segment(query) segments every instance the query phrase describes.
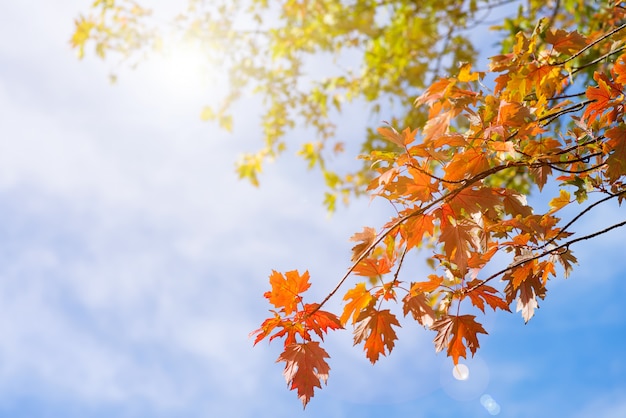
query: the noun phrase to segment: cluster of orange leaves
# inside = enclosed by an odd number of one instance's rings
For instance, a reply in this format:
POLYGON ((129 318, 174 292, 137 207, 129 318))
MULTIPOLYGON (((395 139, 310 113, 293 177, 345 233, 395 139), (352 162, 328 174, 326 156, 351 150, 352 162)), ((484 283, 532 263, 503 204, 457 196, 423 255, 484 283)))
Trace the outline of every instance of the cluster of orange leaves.
POLYGON ((611 31, 586 35, 561 29, 539 28, 530 36, 519 33, 512 53, 492 57, 488 72, 473 72, 468 64, 462 66, 457 76, 437 80, 416 101, 416 106, 428 106, 429 120, 420 130, 409 128, 399 131, 389 126, 378 129, 381 136, 397 145, 397 153, 374 152, 367 156, 377 174, 369 188, 373 195, 391 201, 398 213, 378 231, 368 226, 353 236, 352 266, 338 285, 321 304, 304 304, 301 294, 309 288, 309 272, 271 273, 271 290, 264 295, 277 310, 255 332, 255 344, 267 337, 284 339, 284 350, 277 360, 285 363, 284 378, 306 406, 316 388, 329 377, 328 354, 314 338, 353 324, 355 345, 362 343, 367 357, 372 363, 393 350, 400 321, 387 304, 400 303, 404 315, 435 332, 435 351, 445 351, 455 364, 470 351, 473 356, 479 347, 478 335, 488 333, 471 313, 490 309, 509 311, 513 301, 526 322, 533 316, 539 300, 545 297, 548 278, 557 276, 556 266, 560 264, 566 277, 576 262, 569 245, 603 232, 577 238, 570 228, 588 209, 565 223, 555 214, 570 204, 585 202, 591 194, 599 197, 589 208, 614 198, 621 202, 626 194, 626 126, 623 121, 626 74, 626 54, 614 45, 623 45, 623 10, 616 7, 610 20, 604 16, 611 31), (399 275, 406 253, 426 248, 432 251, 429 262, 436 270, 422 281, 404 282, 399 275), (541 190, 551 179, 559 190, 543 214, 526 203, 525 192, 515 185, 519 178, 541 190), (345 292, 343 312, 339 316, 320 309, 350 275, 368 278, 345 292), (579 72, 593 64, 595 84, 578 94, 567 94, 579 72), (493 274, 483 273, 497 254, 509 254, 510 264, 493 274), (492 90, 483 85, 487 73, 495 73, 492 90), (497 278, 504 282, 502 291, 487 284, 497 278), (601 58, 585 62, 586 53, 592 50, 601 58))

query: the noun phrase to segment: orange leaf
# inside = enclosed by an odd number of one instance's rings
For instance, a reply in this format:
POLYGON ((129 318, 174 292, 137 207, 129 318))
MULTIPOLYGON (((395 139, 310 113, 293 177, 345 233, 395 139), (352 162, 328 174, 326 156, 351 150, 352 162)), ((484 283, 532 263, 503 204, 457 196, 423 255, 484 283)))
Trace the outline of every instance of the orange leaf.
POLYGON ((441 232, 439 240, 442 243, 446 258, 455 264, 463 276, 466 273, 469 255, 469 249, 472 244, 471 226, 465 225, 461 223, 451 223, 448 219, 440 218, 440 224, 441 232))
POLYGON ((614 82, 622 84, 626 83, 626 53, 623 54, 616 60, 612 70, 614 75, 614 82))
POLYGON ((626 174, 626 128, 622 125, 606 130, 605 136, 608 138, 607 144, 612 151, 606 161, 606 174, 610 182, 612 183, 626 174))
POLYGON ((439 287, 443 281, 442 277, 432 274, 428 276, 429 280, 428 282, 420 282, 412 283, 411 289, 411 293, 427 293, 435 291, 439 287))
POLYGON ((504 290, 508 303, 516 299, 517 301, 516 312, 522 312, 522 316, 526 323, 531 319, 534 314, 535 309, 538 307, 537 297, 543 299, 546 293, 546 289, 543 285, 540 279, 541 274, 538 274, 529 276, 523 281, 516 286, 510 280, 504 290))
POLYGON ((404 303, 403 308, 404 317, 410 312, 415 320, 422 325, 429 328, 434 322, 436 315, 427 298, 424 293, 413 292, 413 290, 408 294, 407 294, 403 300, 404 303))
POLYGON ((376 229, 369 227, 364 227, 363 232, 356 233, 349 239, 352 241, 360 242, 352 248, 353 255, 352 256, 351 261, 355 261, 372 245, 376 238, 376 229))
POLYGON ((562 29, 551 29, 546 34, 546 42, 553 45, 556 50, 560 53, 569 54, 576 53, 587 45, 588 41, 585 37, 576 31, 568 32, 562 29))
POLYGON ((270 279, 271 291, 265 292, 264 296, 277 308, 283 308, 285 315, 289 315, 296 309, 297 305, 301 300, 299 294, 304 292, 310 287, 308 270, 300 275, 296 269, 285 273, 284 275, 273 270, 270 279))
POLYGON ((330 357, 324 349, 320 347, 319 342, 307 342, 299 344, 291 344, 286 347, 284 352, 278 357, 277 362, 285 362, 284 376, 291 390, 297 390, 297 395, 305 407, 314 394, 314 387, 321 388, 321 380, 326 384, 329 374, 330 368, 325 359, 330 357))
POLYGON ((527 205, 526 197, 519 193, 510 189, 502 189, 500 192, 503 198, 502 202, 503 202, 505 212, 515 217, 520 214, 523 218, 532 214, 532 208, 527 205))
POLYGON ((314 304, 306 304, 304 308, 305 316, 304 321, 308 329, 314 332, 323 340, 324 333, 328 333, 328 330, 334 330, 343 328, 339 319, 335 314, 325 311, 317 309, 320 305, 316 303, 314 304), (312 311, 316 311, 311 314, 312 311))
MULTIPOLYGON (((266 337, 278 326, 284 321, 276 312, 274 316, 275 317, 266 319, 262 324, 260 328, 250 333, 249 336, 251 337, 256 334, 258 336, 255 338, 254 345, 255 345, 266 337)), ((275 334, 270 340, 276 337, 275 334)))
POLYGON ((493 189, 489 187, 480 187, 478 188, 466 188, 455 194, 455 195, 449 202, 451 209, 457 214, 462 214, 461 210, 465 210, 465 213, 470 214, 478 212, 485 213, 490 210, 493 210, 497 207, 501 206, 500 195, 493 189))
POLYGON ((581 118, 581 120, 589 125, 595 119, 610 107, 608 102, 622 93, 620 87, 611 81, 603 74, 597 72, 593 75, 598 84, 597 87, 589 86, 586 90, 586 97, 593 102, 588 104, 581 118))
MULTIPOLYGON (((479 286, 467 293, 473 305, 480 309, 484 314, 485 310, 485 307, 484 303, 487 303, 494 311, 498 308, 503 310, 510 311, 508 304, 505 300, 495 294, 499 292, 494 288, 483 284, 479 286)), ((479 284, 479 280, 476 279, 466 284, 467 288, 471 288, 479 284)))
POLYGON ((447 355, 453 358, 454 365, 458 364, 459 357, 466 358, 466 348, 469 348, 473 356, 479 347, 477 336, 478 333, 487 334, 481 324, 475 321, 475 316, 471 315, 461 315, 459 316, 446 316, 435 322, 431 328, 438 332, 434 340, 435 346, 437 352, 447 349, 447 355), (465 340, 465 345, 462 341, 465 340))
POLYGON ((490 168, 489 161, 484 153, 477 149, 471 148, 455 155, 448 165, 444 168, 446 180, 455 181, 461 180, 472 177, 485 171, 490 168))
POLYGON ((365 341, 364 348, 366 352, 366 356, 373 364, 378 360, 380 354, 386 355, 385 349, 390 353, 394 346, 394 341, 398 338, 391 325, 400 326, 395 315, 388 310, 379 311, 371 308, 362 312, 357 319, 358 325, 354 333, 354 343, 355 345, 365 341))
POLYGON ((343 324, 346 324, 348 319, 352 316, 352 324, 356 323, 357 319, 360 315, 361 311, 370 305, 370 303, 373 299, 373 297, 369 291, 365 288, 365 283, 361 282, 347 292, 343 298, 343 300, 351 300, 351 302, 347 303, 341 316, 339 321, 343 324))
POLYGON ((408 219, 400 230, 402 237, 406 242, 406 246, 407 250, 420 245, 425 234, 433 236, 434 231, 433 216, 428 214, 422 214, 408 219))
POLYGON ((397 130, 392 127, 386 128, 388 127, 379 127, 377 130, 380 135, 384 138, 392 142, 401 147, 405 146, 404 145, 403 137, 397 132, 397 130))
POLYGON ((377 259, 373 259, 369 257, 359 262, 352 272, 358 275, 368 277, 377 277, 386 274, 390 272, 392 266, 387 257, 382 257, 377 259))

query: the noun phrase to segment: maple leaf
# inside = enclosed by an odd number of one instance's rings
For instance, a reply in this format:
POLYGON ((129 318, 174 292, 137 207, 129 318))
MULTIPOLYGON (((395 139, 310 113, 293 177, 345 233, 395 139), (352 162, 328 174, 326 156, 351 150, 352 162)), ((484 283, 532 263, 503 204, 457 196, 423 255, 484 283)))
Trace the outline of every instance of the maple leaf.
POLYGON ((576 31, 568 32, 562 29, 552 29, 547 31, 545 39, 547 43, 552 44, 559 53, 568 54, 572 54, 577 52, 583 48, 588 44, 588 39, 576 31))
POLYGON ((363 232, 355 233, 350 239, 350 241, 360 242, 352 248, 352 252, 353 252, 351 260, 353 262, 357 260, 364 252, 366 252, 376 239, 376 229, 369 227, 364 227, 363 232))
POLYGON ((588 125, 606 110, 610 107, 609 102, 621 94, 621 90, 604 75, 597 72, 593 75, 598 84, 596 87, 592 86, 587 87, 586 92, 586 96, 592 102, 587 105, 587 107, 581 118, 581 120, 586 122, 588 125))
POLYGON ((423 202, 428 202, 431 198, 433 193, 437 191, 438 185, 432 182, 432 177, 421 171, 414 168, 410 167, 408 171, 412 178, 406 185, 406 193, 410 195, 416 200, 419 200, 423 202))
POLYGON ((445 179, 451 181, 457 181, 473 177, 489 169, 490 165, 489 161, 484 153, 477 149, 471 148, 463 152, 457 153, 444 169, 446 174, 445 179))
POLYGON ((478 81, 478 79, 484 77, 484 72, 479 72, 471 73, 471 63, 466 62, 460 67, 459 73, 457 77, 459 81, 463 82, 478 81))
POLYGON ((290 390, 296 390, 299 398, 305 407, 313 396, 315 387, 321 388, 321 382, 327 383, 330 368, 325 359, 329 357, 328 353, 319 345, 319 342, 306 342, 304 343, 292 344, 288 345, 278 358, 276 362, 285 362, 285 368, 283 373, 290 390))
POLYGON ((387 257, 383 257, 375 259, 369 257, 364 259, 355 266, 353 272, 357 275, 368 277, 377 277, 389 273, 391 269, 392 265, 387 257))
POLYGON ((434 217, 429 214, 423 214, 410 218, 404 223, 400 229, 400 233, 405 242, 407 250, 420 245, 425 233, 433 237, 434 229, 434 217))
POLYGON ((526 323, 534 316, 534 312, 538 307, 537 297, 538 298, 544 299, 547 291, 540 278, 543 274, 540 273, 536 274, 531 274, 523 279, 524 280, 515 285, 511 278, 503 277, 503 280, 509 280, 504 290, 506 298, 509 303, 517 299, 516 312, 522 312, 522 316, 526 323))
MULTIPOLYGON (((262 324, 260 328, 250 333, 249 336, 250 338, 256 334, 257 336, 253 344, 255 345, 266 337, 278 326, 282 323, 283 319, 276 312, 274 317, 266 319, 262 324)), ((270 338, 270 342, 271 341, 275 336, 270 338)))
POLYGON ((348 290, 342 300, 352 300, 347 303, 340 318, 341 324, 346 324, 348 319, 352 316, 352 323, 355 324, 362 310, 369 306, 372 300, 374 299, 370 292, 365 288, 365 283, 361 282, 356 285, 353 289, 348 290))
POLYGON ((429 301, 425 294, 412 291, 407 294, 403 300, 403 311, 405 318, 410 312, 415 320, 420 324, 426 327, 431 327, 436 318, 436 314, 429 302, 429 301))
POLYGON ((505 300, 495 294, 499 292, 494 288, 484 284, 478 286, 481 280, 475 279, 466 284, 466 288, 474 288, 469 292, 465 293, 470 299, 473 305, 478 308, 484 313, 485 311, 485 303, 487 303, 495 312, 498 308, 503 310, 510 311, 508 304, 505 300), (475 289, 474 286, 477 286, 475 289))
POLYGON ((565 190, 560 190, 559 196, 554 198, 550 200, 549 205, 551 209, 549 213, 553 213, 559 210, 567 205, 571 202, 571 197, 569 192, 565 190))
POLYGON ((304 322, 308 330, 315 332, 323 341, 324 333, 328 333, 328 329, 333 330, 342 329, 343 327, 339 319, 336 315, 330 312, 319 309, 319 304, 316 303, 312 304, 306 304, 304 308, 304 322))
POLYGON ((482 187, 478 188, 466 188, 455 194, 453 198, 449 202, 451 209, 457 214, 461 214, 463 210, 466 214, 470 214, 478 212, 484 213, 497 207, 501 206, 501 197, 494 189, 487 187, 482 187))
POLYGON ((380 135, 384 138, 397 145, 403 148, 404 144, 403 142, 403 138, 397 131, 397 130, 392 127, 386 128, 388 127, 379 127, 377 130, 380 135))
POLYGON ((379 358, 380 354, 386 355, 386 351, 390 353, 394 346, 394 341, 398 338, 392 326, 400 326, 396 316, 388 310, 378 310, 370 308, 361 312, 357 320, 358 325, 354 332, 354 344, 356 345, 364 341, 364 348, 366 355, 373 365, 379 358))
POLYGON ((569 248, 562 252, 559 252, 556 256, 557 260, 560 262, 564 269, 564 274, 566 278, 568 277, 573 268, 572 264, 577 264, 577 259, 572 253, 572 252, 569 248))
POLYGON ((301 276, 296 270, 286 272, 285 275, 273 270, 270 279, 271 291, 265 292, 264 295, 275 307, 284 309, 285 315, 289 315, 296 310, 297 305, 301 300, 299 294, 305 292, 310 287, 309 278, 309 272, 305 271, 301 276))
POLYGON ((473 226, 462 222, 458 222, 453 219, 446 219, 446 215, 442 214, 440 221, 440 225, 441 233, 439 238, 439 242, 443 243, 443 247, 447 258, 456 265, 462 275, 466 274, 469 255, 469 250, 473 240, 471 230, 473 226))
POLYGON ((435 346, 437 353, 447 348, 447 355, 452 358, 455 365, 457 364, 460 357, 466 358, 466 349, 468 347, 473 356, 479 347, 477 335, 479 333, 487 334, 481 324, 475 321, 475 316, 471 315, 467 315, 453 316, 448 315, 438 320, 430 328, 438 332, 434 340, 435 346), (465 340, 465 345, 462 341, 465 340))
POLYGON ((499 193, 502 195, 502 201, 504 208, 505 212, 513 216, 521 215, 523 217, 527 216, 532 215, 532 208, 527 205, 526 197, 518 192, 508 189, 501 189, 499 193))
POLYGON ((626 128, 622 125, 606 130, 605 136, 608 138, 607 144, 612 151, 606 161, 606 175, 610 182, 614 182, 626 172, 626 128))
POLYGON ((443 278, 434 274, 428 275, 429 281, 425 282, 418 282, 412 283, 411 292, 420 293, 427 293, 435 291, 443 282, 443 278))
POLYGON ((626 53, 623 54, 616 60, 612 70, 614 77, 614 81, 621 84, 626 83, 626 53))
POLYGON ((544 185, 546 184, 549 177, 552 173, 552 168, 547 164, 537 166, 530 169, 529 173, 531 177, 540 190, 538 191, 542 191, 544 185))

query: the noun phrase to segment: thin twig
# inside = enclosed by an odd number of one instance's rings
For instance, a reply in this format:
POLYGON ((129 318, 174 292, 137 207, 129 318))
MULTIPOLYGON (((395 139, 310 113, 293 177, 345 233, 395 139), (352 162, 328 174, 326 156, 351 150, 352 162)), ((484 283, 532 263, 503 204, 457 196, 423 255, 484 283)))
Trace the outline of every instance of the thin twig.
POLYGON ((564 226, 558 234, 539 247, 537 248, 539 249, 545 248, 551 244, 559 238, 559 236, 563 234, 567 229, 581 218, 585 214, 595 207, 609 200, 622 195, 626 193, 626 189, 616 194, 612 194, 609 196, 599 200, 590 205, 578 214, 564 226))
POLYGON ((526 263, 546 256, 553 253, 566 249, 571 245, 577 242, 593 238, 608 232, 612 230, 626 225, 626 220, 599 231, 569 241, 561 245, 545 251, 532 257, 520 261, 512 264, 481 281, 465 292, 469 293, 481 286, 514 268, 518 267, 526 263))

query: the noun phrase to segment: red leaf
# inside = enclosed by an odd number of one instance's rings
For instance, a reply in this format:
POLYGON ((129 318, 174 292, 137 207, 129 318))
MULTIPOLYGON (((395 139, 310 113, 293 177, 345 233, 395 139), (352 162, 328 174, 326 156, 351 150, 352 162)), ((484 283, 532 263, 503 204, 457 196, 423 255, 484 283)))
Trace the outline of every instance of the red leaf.
POLYGON ((621 89, 611 81, 603 74, 596 72, 593 77, 598 83, 597 87, 589 86, 586 90, 586 97, 593 102, 588 104, 582 116, 581 120, 589 125, 599 116, 610 107, 609 104, 610 100, 621 95, 621 89))
MULTIPOLYGON (((505 300, 495 294, 499 292, 494 288, 484 284, 475 288, 466 294, 470 299, 473 305, 480 309, 484 314, 485 310, 485 306, 484 303, 487 303, 494 311, 498 308, 503 310, 510 311, 508 304, 505 300)), ((466 284, 467 288, 472 288, 481 282, 476 279, 466 284)))
POLYGON ((354 333, 354 343, 355 345, 365 341, 364 348, 367 357, 373 364, 378 360, 380 354, 386 355, 385 349, 390 353, 394 346, 394 341, 398 338, 391 325, 400 326, 395 315, 388 310, 379 311, 371 308, 362 312, 357 319, 358 325, 354 333))
POLYGON ((278 357, 277 362, 285 362, 284 376, 291 390, 297 390, 297 395, 305 407, 314 394, 314 387, 321 388, 321 380, 326 384, 330 368, 325 359, 329 357, 328 353, 320 347, 319 342, 307 342, 300 344, 291 344, 286 347, 284 352, 278 357))
POLYGON ((431 328, 438 332, 434 340, 435 346, 437 352, 447 349, 447 355, 453 358, 454 365, 458 364, 459 357, 466 358, 466 348, 469 348, 473 356, 479 347, 477 335, 479 333, 487 334, 481 324, 475 321, 475 316, 471 315, 461 315, 459 316, 446 316, 435 322, 431 328))
POLYGON ((306 304, 304 308, 304 321, 308 329, 314 331, 323 341, 323 334, 328 332, 329 329, 334 330, 343 328, 339 319, 335 314, 325 311, 317 309, 320 305, 316 303, 314 304, 306 304), (309 313, 314 311, 314 313, 309 313))
MULTIPOLYGON (((275 328, 281 324, 283 320, 279 315, 275 313, 275 317, 266 319, 262 324, 260 328, 250 333, 249 336, 251 337, 256 334, 258 336, 255 338, 254 345, 255 345, 269 335, 275 328)), ((271 338, 272 340, 275 336, 271 338)))

